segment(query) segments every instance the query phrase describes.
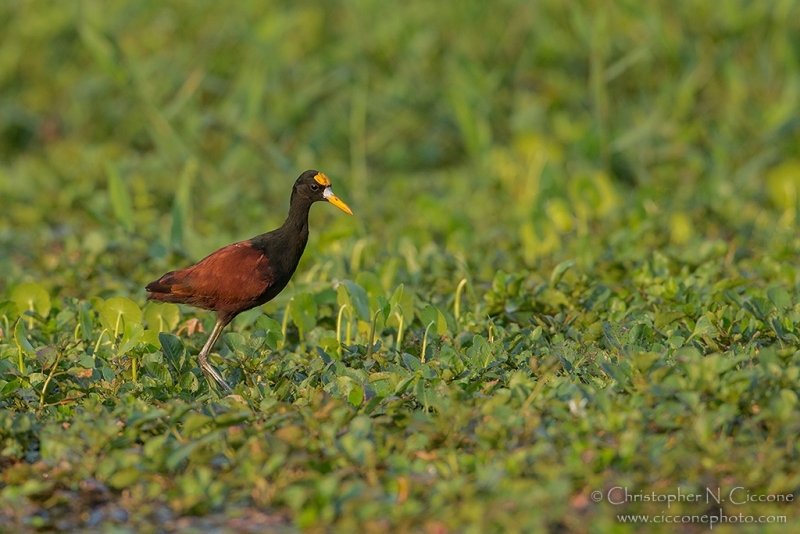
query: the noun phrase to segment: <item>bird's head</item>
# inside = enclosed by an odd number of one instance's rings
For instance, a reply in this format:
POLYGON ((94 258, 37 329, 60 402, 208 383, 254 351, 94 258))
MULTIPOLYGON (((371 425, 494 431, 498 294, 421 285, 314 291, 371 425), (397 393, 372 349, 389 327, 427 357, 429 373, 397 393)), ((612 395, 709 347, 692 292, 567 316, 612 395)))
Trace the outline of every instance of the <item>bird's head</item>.
POLYGON ((353 213, 349 206, 340 199, 332 192, 331 183, 326 175, 315 170, 307 170, 299 176, 294 185, 292 193, 292 203, 298 198, 306 199, 311 202, 322 201, 326 201, 332 204, 348 214, 352 215, 353 213))

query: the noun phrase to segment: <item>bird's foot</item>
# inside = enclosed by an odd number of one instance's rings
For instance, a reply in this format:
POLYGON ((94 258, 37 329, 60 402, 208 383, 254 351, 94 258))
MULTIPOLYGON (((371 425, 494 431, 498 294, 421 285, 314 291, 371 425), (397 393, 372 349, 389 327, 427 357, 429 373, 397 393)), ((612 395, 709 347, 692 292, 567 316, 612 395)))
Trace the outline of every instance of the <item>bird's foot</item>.
POLYGON ((206 363, 206 365, 201 365, 201 369, 209 382, 214 382, 227 392, 231 392, 232 388, 228 384, 222 377, 217 370, 213 368, 210 364, 206 363))

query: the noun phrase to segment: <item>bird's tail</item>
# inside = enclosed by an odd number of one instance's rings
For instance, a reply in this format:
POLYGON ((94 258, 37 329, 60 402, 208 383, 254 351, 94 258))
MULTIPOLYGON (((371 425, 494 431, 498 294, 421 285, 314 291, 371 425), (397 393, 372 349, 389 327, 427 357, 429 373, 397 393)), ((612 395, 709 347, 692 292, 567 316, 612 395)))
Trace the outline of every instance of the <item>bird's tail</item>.
POLYGON ((182 298, 175 291, 179 286, 182 278, 181 271, 172 271, 165 274, 157 280, 149 283, 144 287, 149 294, 147 297, 148 300, 156 300, 164 302, 175 302, 182 298))

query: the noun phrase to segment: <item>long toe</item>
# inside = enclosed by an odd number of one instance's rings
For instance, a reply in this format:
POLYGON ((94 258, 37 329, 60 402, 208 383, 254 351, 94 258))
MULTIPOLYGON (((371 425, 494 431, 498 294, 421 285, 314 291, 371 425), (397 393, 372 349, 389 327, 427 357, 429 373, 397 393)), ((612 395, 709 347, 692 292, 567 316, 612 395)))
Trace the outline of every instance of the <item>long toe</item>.
POLYGON ((216 370, 210 365, 200 367, 206 376, 210 381, 212 380, 215 382, 223 389, 227 392, 231 392, 232 388, 228 384, 216 370))
POLYGON ((220 377, 216 377, 215 379, 219 386, 224 390, 229 393, 232 392, 232 388, 225 380, 220 377))

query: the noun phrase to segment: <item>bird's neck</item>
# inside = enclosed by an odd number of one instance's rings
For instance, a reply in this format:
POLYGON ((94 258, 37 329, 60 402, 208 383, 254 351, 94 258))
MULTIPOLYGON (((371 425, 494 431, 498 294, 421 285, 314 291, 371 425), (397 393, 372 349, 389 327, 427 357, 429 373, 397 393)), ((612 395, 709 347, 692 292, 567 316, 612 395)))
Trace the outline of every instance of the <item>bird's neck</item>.
POLYGON ((293 198, 288 216, 283 225, 270 232, 255 237, 250 240, 252 245, 264 252, 268 259, 270 269, 279 276, 274 282, 272 287, 283 288, 290 279, 296 268, 304 251, 309 236, 308 217, 311 203, 300 200, 295 202, 293 198))
POLYGON ((308 220, 311 203, 299 201, 291 203, 288 216, 281 228, 286 235, 297 236, 302 242, 303 248, 307 239, 309 230, 308 225, 308 220))

